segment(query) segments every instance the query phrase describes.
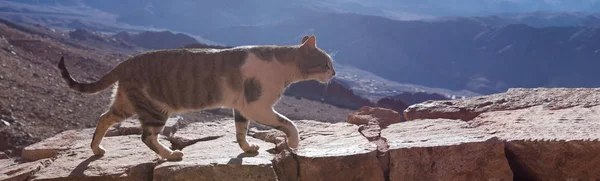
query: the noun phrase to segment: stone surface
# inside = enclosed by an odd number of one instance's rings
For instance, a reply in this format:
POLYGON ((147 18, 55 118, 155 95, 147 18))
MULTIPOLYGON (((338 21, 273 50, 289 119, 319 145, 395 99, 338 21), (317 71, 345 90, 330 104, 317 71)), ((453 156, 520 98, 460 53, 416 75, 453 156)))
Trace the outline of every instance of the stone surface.
MULTIPOLYGON (((34 144, 30 145, 26 147, 22 150, 22 159, 29 161, 39 160, 39 159, 55 157, 59 154, 59 152, 71 149, 75 142, 84 142, 91 143, 95 128, 86 128, 88 129, 71 130, 65 131, 58 134, 54 136, 34 144)), ((121 134, 122 132, 117 128, 111 127, 107 132, 105 138, 114 136, 127 135, 129 134, 121 134)))
POLYGON ((600 179, 600 159, 597 155, 600 150, 600 120, 600 89, 591 89, 539 88, 537 89, 511 89, 506 93, 460 100, 431 102, 416 105, 406 110, 405 115, 410 119, 437 118, 447 118, 467 120, 467 128, 479 130, 484 134, 496 137, 505 143, 506 156, 517 180, 593 180, 600 179), (463 113, 447 111, 453 109, 463 109, 463 113))
MULTIPOLYGON (((234 181, 239 180, 250 181, 254 180, 259 181, 275 181, 277 178, 272 163, 273 155, 265 150, 273 149, 275 145, 273 144, 249 137, 248 142, 261 146, 258 153, 244 153, 238 145, 234 134, 228 134, 217 139, 205 141, 200 141, 186 147, 183 150, 185 154, 182 162, 165 162, 155 168, 154 173, 154 180, 189 180, 234 181)), ((232 124, 226 124, 230 126, 223 126, 224 129, 235 129, 232 124)))
POLYGON ((360 125, 367 124, 370 122, 374 122, 378 123, 380 127, 384 128, 391 124, 398 123, 402 121, 402 116, 397 112, 393 110, 384 108, 364 106, 360 109, 356 111, 349 114, 347 118, 347 122, 353 124, 360 125))
MULTIPOLYGON (((379 164, 377 157, 377 146, 369 141, 358 132, 358 126, 346 123, 337 123, 333 124, 314 121, 302 120, 300 121, 294 121, 297 125, 300 131, 301 140, 299 146, 295 154, 286 154, 285 152, 276 159, 276 167, 278 171, 278 177, 282 180, 294 180, 298 179, 305 180, 384 180, 384 176, 379 164), (300 173, 295 172, 288 167, 296 168, 300 173), (296 161, 296 166, 292 163, 296 161)), ((263 138, 269 138, 269 140, 283 140, 272 138, 285 135, 275 130, 262 131, 258 131, 252 128, 253 136, 263 138), (278 132, 280 133, 263 133, 265 132, 278 132)))
POLYGON ((34 173, 38 171, 46 165, 50 163, 50 159, 44 159, 36 161, 21 163, 15 160, 11 159, 2 159, 0 162, 0 180, 5 181, 20 181, 29 180, 34 173))
POLYGON ((385 180, 377 159, 377 146, 369 141, 358 132, 358 126, 345 123, 330 124, 313 121, 297 121, 301 131, 301 140, 299 148, 296 152, 296 158, 299 163, 300 179, 305 180, 372 180, 370 181, 385 180))
POLYGON ((468 123, 458 120, 436 119, 434 120, 422 120, 392 125, 382 131, 381 136, 387 138, 389 146, 390 162, 390 171, 389 176, 390 180, 512 180, 513 174, 505 157, 504 148, 504 144, 500 141, 492 137, 483 130, 479 129, 470 128, 468 123))
MULTIPOLYGON (((106 137, 102 143, 107 152, 103 157, 94 156, 88 145, 88 140, 77 141, 72 145, 68 151, 62 153, 47 167, 36 173, 33 180, 71 180, 76 181, 95 180, 150 180, 152 177, 152 170, 159 160, 158 155, 148 148, 141 140, 140 135, 123 136, 106 137)), ((161 142, 166 145, 171 145, 161 136, 161 142)))
POLYGON ((197 122, 189 124, 183 128, 177 131, 170 139, 174 147, 180 149, 193 144, 199 141, 205 141, 219 138, 229 134, 235 134, 235 130, 234 121, 230 119, 223 119, 213 122, 197 122))
POLYGON ((429 101, 419 104, 412 105, 404 111, 404 116, 407 120, 424 119, 431 119, 442 118, 453 119, 470 120, 485 112, 522 109, 535 106, 542 105, 550 109, 561 109, 578 106, 589 107, 600 105, 600 88, 538 88, 534 89, 512 88, 505 93, 493 94, 494 95, 476 97, 449 101, 429 101))
MULTIPOLYGON (((141 134, 141 125, 138 119, 127 119, 120 123, 120 124, 117 129, 118 129, 120 135, 128 135, 141 134)), ((163 130, 161 134, 169 137, 173 135, 178 130, 181 125, 179 123, 181 119, 184 119, 180 116, 176 116, 168 119, 163 130)))
POLYGON ((484 113, 472 120, 470 124, 493 134, 502 140, 506 140, 506 149, 509 161, 515 172, 516 178, 528 180, 577 180, 600 179, 600 158, 598 154, 600 150, 600 106, 588 107, 576 107, 554 110, 547 109, 543 106, 536 106, 525 109, 484 113))
POLYGON ((74 130, 70 130, 62 132, 55 136, 34 144, 29 146, 25 147, 22 152, 22 159, 28 161, 33 161, 45 158, 49 158, 54 157, 58 155, 60 151, 62 151, 71 149, 75 142, 80 141, 86 140, 88 143, 91 142, 92 136, 94 132, 94 128, 88 128, 90 129, 74 130))
MULTIPOLYGON (((217 122, 193 123, 173 134, 169 139, 185 152, 182 162, 164 162, 142 142, 139 135, 120 136, 119 126, 108 131, 114 137, 106 137, 101 144, 108 150, 104 157, 93 157, 89 146, 94 128, 68 131, 27 147, 23 152, 23 159, 53 158, 23 163, 14 162, 12 158, 0 160, 0 180, 226 180, 278 180, 282 181, 311 180, 526 180, 600 180, 600 159, 597 155, 600 151, 600 107, 596 89, 512 89, 508 93, 462 100, 431 102, 416 105, 414 110, 432 114, 413 121, 396 123, 382 126, 376 113, 364 113, 358 116, 370 116, 364 124, 357 125, 346 123, 327 123, 315 121, 295 121, 300 131, 300 147, 293 151, 288 149, 284 133, 259 124, 252 124, 249 135, 249 142, 262 146, 258 153, 243 153, 236 142, 234 120, 226 119, 217 122), (451 113, 453 109, 463 110, 465 114, 451 113)), ((165 136, 161 135, 162 143, 170 145, 165 136)))

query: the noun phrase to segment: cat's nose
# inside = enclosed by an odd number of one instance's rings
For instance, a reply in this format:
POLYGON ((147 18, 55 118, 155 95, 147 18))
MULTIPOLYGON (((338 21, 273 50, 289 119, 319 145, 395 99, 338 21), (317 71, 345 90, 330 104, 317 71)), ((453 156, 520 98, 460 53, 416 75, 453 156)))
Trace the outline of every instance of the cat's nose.
POLYGON ((336 71, 334 70, 332 70, 332 76, 335 76, 336 75, 336 71))

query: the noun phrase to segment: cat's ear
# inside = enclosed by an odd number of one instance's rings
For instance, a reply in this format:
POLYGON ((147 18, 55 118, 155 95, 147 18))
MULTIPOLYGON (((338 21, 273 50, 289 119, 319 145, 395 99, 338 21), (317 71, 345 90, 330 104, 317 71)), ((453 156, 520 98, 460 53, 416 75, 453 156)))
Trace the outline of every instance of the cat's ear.
POLYGON ((302 38, 301 43, 302 44, 305 42, 307 42, 305 41, 309 39, 309 36, 306 35, 302 38))
POLYGON ((316 37, 313 35, 309 37, 304 41, 303 40, 302 48, 304 48, 308 50, 315 48, 316 48, 316 37))

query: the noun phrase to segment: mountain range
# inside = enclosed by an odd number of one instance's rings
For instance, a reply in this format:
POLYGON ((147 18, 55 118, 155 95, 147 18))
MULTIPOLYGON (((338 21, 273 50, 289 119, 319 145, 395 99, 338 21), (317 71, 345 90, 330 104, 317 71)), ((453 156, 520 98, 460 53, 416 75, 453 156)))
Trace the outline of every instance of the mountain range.
POLYGON ((122 1, 116 0, 95 1, 89 0, 27 0, 23 1, 0 1, 0 16, 16 21, 62 28, 84 28, 110 32, 167 29, 190 34, 203 43, 226 45, 273 44, 283 45, 298 44, 302 35, 315 34, 318 38, 318 46, 329 52, 340 69, 345 69, 346 74, 339 79, 347 85, 357 85, 352 90, 366 96, 383 97, 393 95, 395 91, 406 91, 409 85, 423 88, 408 88, 414 90, 432 90, 432 87, 445 91, 444 95, 468 96, 501 92, 510 87, 598 87, 600 83, 594 80, 600 50, 597 27, 600 23, 600 16, 594 14, 599 4, 594 0, 559 1, 507 0, 468 0, 452 5, 453 1, 415 1, 389 2, 381 0, 369 1, 338 0, 316 1, 312 0, 290 1, 269 0, 252 2, 228 0, 224 1, 199 1, 181 0, 177 1, 135 0, 122 1), (370 75, 382 80, 359 84, 352 77, 370 75), (412 18, 394 16, 390 14, 412 15, 412 18))
POLYGON ((260 44, 293 44, 300 41, 301 34, 317 34, 318 46, 332 53, 336 62, 357 67, 393 81, 456 90, 467 90, 485 94, 504 91, 510 87, 598 87, 600 83, 592 78, 599 75, 595 67, 599 67, 600 49, 599 37, 600 30, 595 27, 549 27, 539 28, 521 24, 511 24, 503 26, 490 26, 471 18, 458 18, 453 20, 432 22, 418 21, 397 21, 381 17, 352 14, 330 14, 319 16, 302 18, 265 26, 248 26, 224 28, 203 36, 209 39, 231 45, 260 44))
POLYGON ((296 1, 284 0, 241 1, 237 0, 208 1, 184 0, 171 1, 149 0, 105 0, 101 1, 93 0, 1 0, 0 5, 0 14, 5 17, 9 16, 15 20, 34 22, 50 25, 78 28, 89 27, 105 31, 126 30, 135 30, 151 28, 181 31, 199 35, 224 27, 244 25, 262 25, 280 22, 299 17, 335 13, 351 13, 384 17, 396 20, 444 20, 448 17, 460 17, 469 16, 493 24, 524 23, 534 26, 577 25, 597 25, 599 21, 596 13, 600 11, 600 0, 466 0, 456 1, 434 0, 406 0, 400 1, 378 0, 369 1, 347 0, 300 0, 296 1))

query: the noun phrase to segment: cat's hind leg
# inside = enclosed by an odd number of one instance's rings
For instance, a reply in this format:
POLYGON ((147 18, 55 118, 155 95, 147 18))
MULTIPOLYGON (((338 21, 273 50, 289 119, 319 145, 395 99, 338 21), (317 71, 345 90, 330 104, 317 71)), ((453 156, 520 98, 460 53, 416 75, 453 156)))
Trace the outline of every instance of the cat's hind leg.
POLYGON ((183 152, 176 150, 174 151, 166 146, 159 142, 158 136, 163 129, 165 125, 168 118, 168 113, 164 110, 160 109, 158 105, 157 105, 147 97, 145 92, 137 88, 132 88, 127 90, 127 94, 136 112, 139 116, 140 121, 142 126, 142 132, 141 139, 147 146, 161 157, 166 159, 170 161, 177 161, 182 160, 183 152))
POLYGON ((126 97, 117 89, 117 92, 114 94, 115 98, 109 110, 101 115, 99 121, 97 125, 90 145, 92 150, 94 154, 100 156, 104 155, 106 151, 101 145, 102 140, 104 137, 108 129, 115 124, 123 120, 132 116, 133 114, 132 109, 126 97))
POLYGON ((249 120, 245 117, 238 111, 234 109, 233 112, 236 130, 236 139, 241 149, 245 152, 254 152, 258 151, 260 147, 259 146, 254 144, 248 143, 247 138, 246 140, 247 135, 249 120))
POLYGON ((159 133, 164 129, 164 123, 152 122, 142 122, 142 134, 141 138, 144 143, 152 150, 160 156, 170 161, 181 161, 184 153, 178 150, 173 151, 166 146, 159 142, 158 137, 159 133))

